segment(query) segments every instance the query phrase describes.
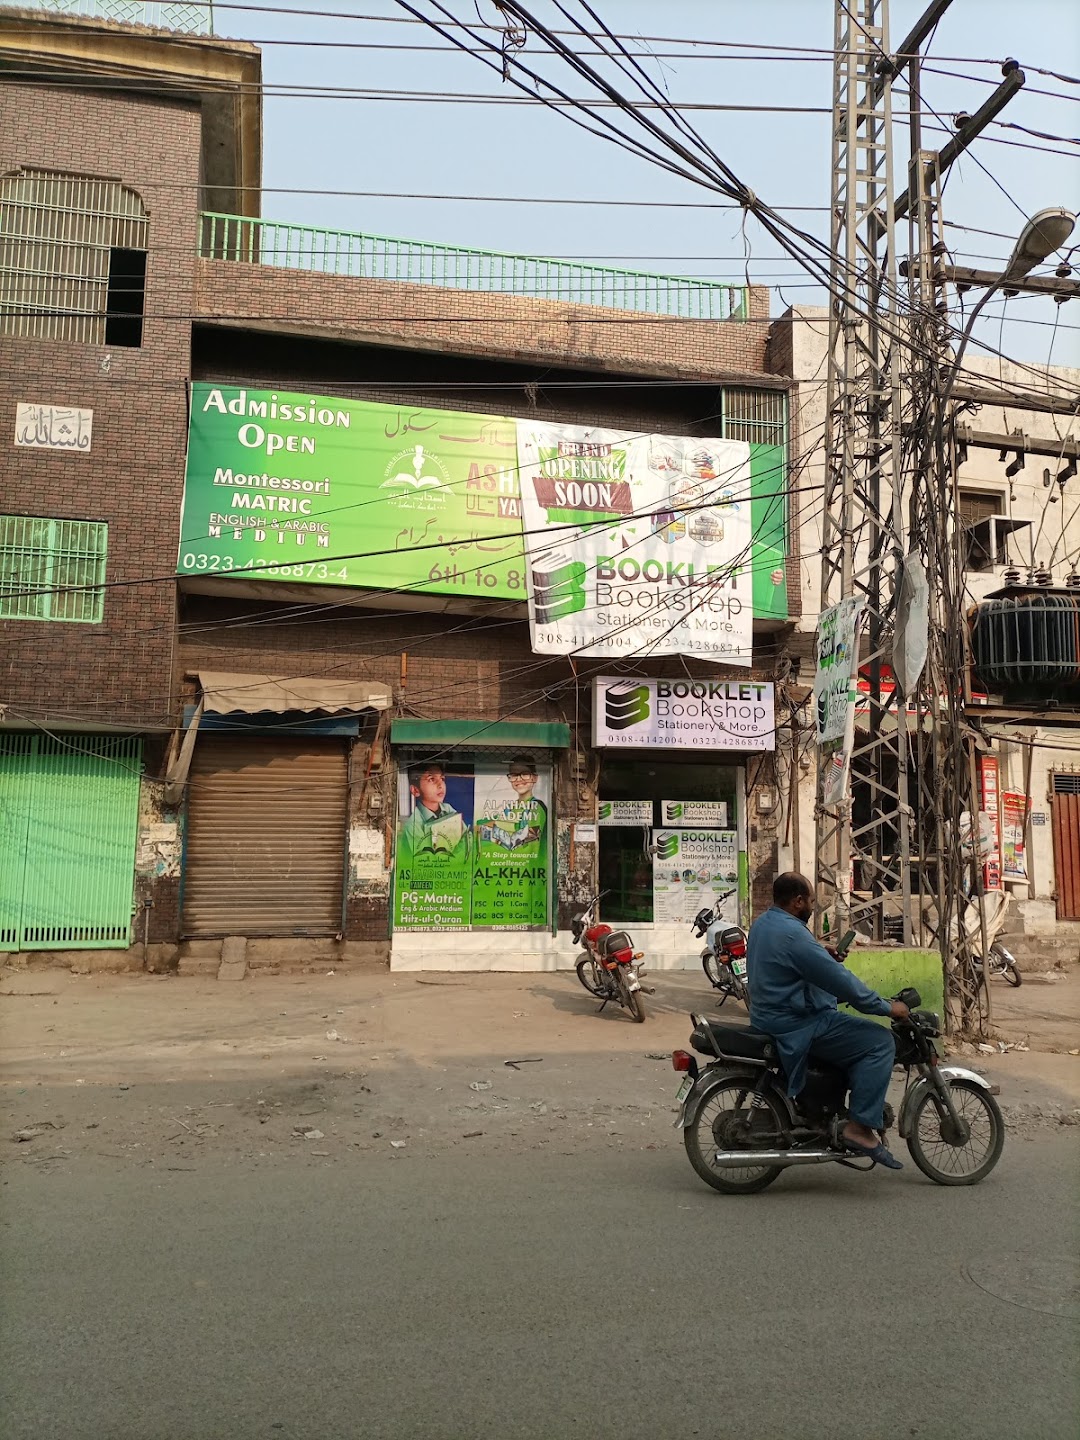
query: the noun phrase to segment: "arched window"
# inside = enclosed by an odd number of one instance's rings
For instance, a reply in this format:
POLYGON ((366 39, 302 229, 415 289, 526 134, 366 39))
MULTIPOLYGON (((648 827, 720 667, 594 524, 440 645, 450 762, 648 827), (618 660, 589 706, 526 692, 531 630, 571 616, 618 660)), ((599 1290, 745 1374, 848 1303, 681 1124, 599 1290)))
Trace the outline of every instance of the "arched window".
POLYGON ((145 289, 148 218, 140 196, 116 181, 24 168, 0 177, 0 335, 61 340, 89 344, 136 347, 141 345, 145 289))

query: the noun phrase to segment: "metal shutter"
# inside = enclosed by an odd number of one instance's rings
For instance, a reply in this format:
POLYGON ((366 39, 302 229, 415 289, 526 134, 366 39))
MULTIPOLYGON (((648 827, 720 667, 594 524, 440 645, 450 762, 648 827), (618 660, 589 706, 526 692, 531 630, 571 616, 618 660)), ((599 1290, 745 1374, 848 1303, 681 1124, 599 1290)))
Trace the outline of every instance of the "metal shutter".
POLYGON ((197 740, 189 780, 184 885, 184 933, 189 936, 323 936, 341 933, 348 781, 345 745, 339 741, 302 738, 289 739, 205 736, 197 740))

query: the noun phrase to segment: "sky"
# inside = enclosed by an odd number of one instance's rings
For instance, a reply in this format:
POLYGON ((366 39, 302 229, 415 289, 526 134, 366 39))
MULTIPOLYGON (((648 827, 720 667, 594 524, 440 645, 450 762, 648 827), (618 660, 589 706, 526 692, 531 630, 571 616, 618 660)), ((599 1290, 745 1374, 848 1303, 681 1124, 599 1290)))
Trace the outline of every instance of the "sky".
MULTIPOLYGON (((570 257, 621 268, 771 285, 774 316, 791 304, 824 304, 824 292, 757 225, 736 209, 661 207, 655 201, 714 206, 720 197, 573 126, 565 115, 528 100, 473 55, 463 55, 392 0, 300 0, 289 8, 215 6, 215 32, 262 45, 265 86, 263 216, 323 227, 532 255, 570 257), (401 193, 495 199, 404 199, 401 193), (487 103, 447 100, 452 93, 486 97, 487 103), (583 205, 600 199, 632 202, 616 206, 583 205)), ((590 0, 606 24, 632 42, 643 66, 675 104, 737 107, 683 112, 739 179, 801 227, 827 238, 833 0, 666 0, 590 0)), ((1029 215, 1047 206, 1080 206, 1080 6, 1068 0, 954 0, 926 51, 925 116, 927 146, 944 145, 956 112, 977 110, 1001 78, 1001 62, 1010 55, 1022 63, 1028 82, 998 119, 1056 139, 994 125, 951 170, 944 192, 945 231, 955 264, 999 269, 1029 215)), ((1046 298, 991 299, 975 337, 986 345, 1025 362, 1080 365, 1080 298, 1060 307, 1046 298)), ((576 97, 588 94, 585 83, 529 36, 521 56, 576 97)), ((441 0, 458 20, 499 24, 499 13, 490 0, 441 0)), ((925 5, 892 0, 891 41, 897 47, 925 5)), ((530 7, 546 25, 569 28, 551 0, 532 0, 530 7)), ((897 127, 898 154, 907 157, 907 128, 897 127)), ((411 0, 416 9, 435 15, 436 0, 411 0)), ((569 10, 583 15, 579 0, 563 0, 569 10)), ((1072 239, 1080 266, 1080 224, 1072 239)))

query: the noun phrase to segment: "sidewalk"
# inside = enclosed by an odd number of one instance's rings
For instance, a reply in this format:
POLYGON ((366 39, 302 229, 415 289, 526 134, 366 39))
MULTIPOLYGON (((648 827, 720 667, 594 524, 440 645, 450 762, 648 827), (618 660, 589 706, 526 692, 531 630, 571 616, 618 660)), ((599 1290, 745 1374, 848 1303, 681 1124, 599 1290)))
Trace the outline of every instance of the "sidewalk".
MULTIPOLYGON (((746 1013, 734 1001, 718 1012, 713 993, 695 972, 665 972, 652 977, 645 1025, 635 1025, 614 1005, 602 1012, 571 974, 399 974, 381 973, 265 976, 236 984, 144 974, 76 976, 65 970, 26 971, 0 968, 0 1083, 109 1083, 304 1072, 323 1064, 377 1064, 403 1060, 420 1067, 483 1055, 611 1055, 667 1051, 686 1044, 691 1009, 744 1021, 746 1013)), ((1026 1043, 1029 1049, 978 1058, 1019 1074, 1031 1067, 1064 1080, 1073 1076, 1080 1095, 1080 1058, 1067 1053, 1080 1046, 1080 966, 1050 978, 1029 974, 1019 990, 993 981, 993 1035, 1007 1043, 1026 1043)))

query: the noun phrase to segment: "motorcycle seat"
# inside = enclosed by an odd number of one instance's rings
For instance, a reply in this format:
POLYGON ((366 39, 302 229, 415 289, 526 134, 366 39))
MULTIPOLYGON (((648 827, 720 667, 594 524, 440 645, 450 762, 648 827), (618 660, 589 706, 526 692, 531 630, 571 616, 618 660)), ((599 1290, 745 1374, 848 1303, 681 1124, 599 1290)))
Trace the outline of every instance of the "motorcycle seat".
POLYGON ((774 1052, 770 1036, 749 1026, 725 1024, 706 1019, 694 1030, 691 1040, 692 1047, 700 1053, 714 1059, 718 1050, 726 1055, 757 1060, 770 1060, 774 1058, 774 1052), (711 1041, 705 1029, 712 1034, 715 1045, 711 1041))
MULTIPOLYGON (((783 1074, 783 1067, 779 1065, 771 1036, 750 1026, 725 1024, 705 1018, 704 1023, 715 1041, 715 1047, 701 1026, 696 1028, 691 1038, 692 1047, 700 1054, 717 1059, 717 1048, 723 1055, 775 1063, 783 1074)), ((843 1080, 845 1072, 811 1053, 809 1059, 808 1074, 811 1078, 843 1080)))

